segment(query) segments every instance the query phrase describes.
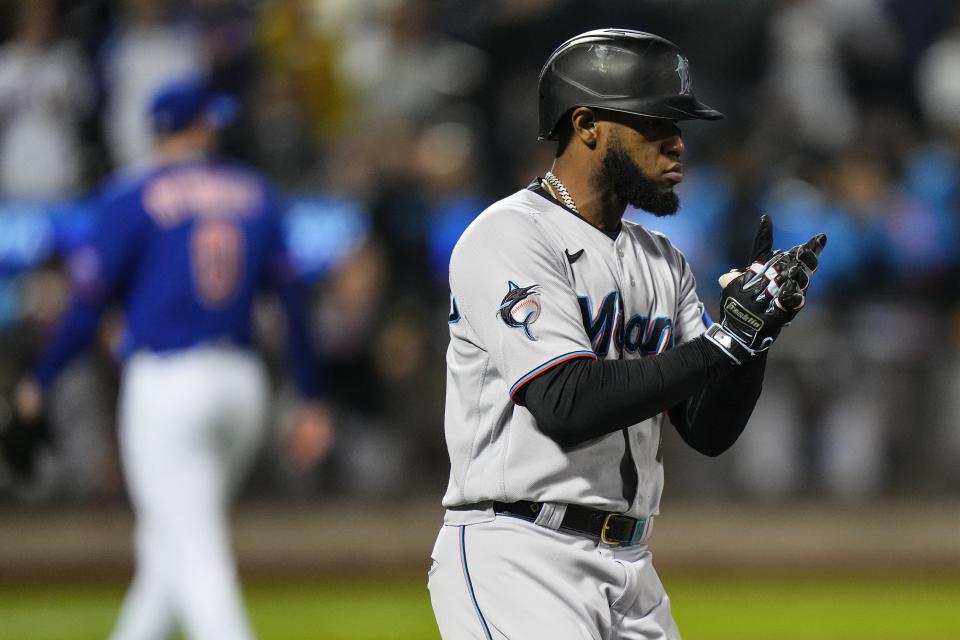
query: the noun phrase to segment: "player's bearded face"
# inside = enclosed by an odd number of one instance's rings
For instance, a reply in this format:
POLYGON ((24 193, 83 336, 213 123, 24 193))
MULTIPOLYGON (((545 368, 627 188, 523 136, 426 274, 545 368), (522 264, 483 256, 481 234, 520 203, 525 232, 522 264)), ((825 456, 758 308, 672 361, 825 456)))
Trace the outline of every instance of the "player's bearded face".
POLYGON ((601 165, 596 180, 602 194, 606 193, 620 201, 653 214, 658 217, 668 216, 676 213, 679 207, 679 198, 672 188, 647 176, 638 164, 632 160, 624 148, 618 136, 613 134, 601 161, 601 165))

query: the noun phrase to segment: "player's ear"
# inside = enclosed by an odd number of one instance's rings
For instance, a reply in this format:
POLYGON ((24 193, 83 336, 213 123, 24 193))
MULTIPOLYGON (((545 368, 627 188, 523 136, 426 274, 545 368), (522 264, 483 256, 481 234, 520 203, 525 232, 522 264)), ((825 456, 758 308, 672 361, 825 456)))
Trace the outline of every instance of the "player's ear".
POLYGON ((597 143, 598 131, 597 127, 598 119, 592 109, 585 107, 577 107, 572 111, 570 116, 573 130, 573 136, 577 138, 584 144, 593 150, 597 143))

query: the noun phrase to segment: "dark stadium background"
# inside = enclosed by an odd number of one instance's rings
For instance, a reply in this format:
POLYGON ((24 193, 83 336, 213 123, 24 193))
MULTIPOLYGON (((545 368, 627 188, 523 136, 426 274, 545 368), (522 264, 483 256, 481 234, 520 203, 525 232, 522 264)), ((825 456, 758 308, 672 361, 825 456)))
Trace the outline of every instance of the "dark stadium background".
MULTIPOLYGON (((1 1, 0 18, 0 391, 9 395, 66 303, 66 265, 95 222, 94 188, 106 175, 142 160, 129 117, 152 86, 177 72, 207 73, 217 88, 241 99, 240 120, 227 131, 222 152, 265 169, 290 202, 286 230, 299 268, 311 284, 315 334, 321 341, 339 431, 334 457, 314 472, 298 472, 282 457, 278 436, 264 452, 241 497, 235 540, 256 626, 263 638, 436 638, 424 579, 447 473, 442 417, 447 300, 446 259, 460 232, 483 207, 523 186, 549 167, 553 145, 536 141, 536 81, 539 67, 558 43, 589 28, 616 26, 652 31, 676 41, 691 60, 697 94, 728 116, 718 124, 684 124, 687 168, 679 216, 659 221, 633 211, 631 218, 668 233, 694 266, 701 298, 715 305, 717 274, 743 263, 760 212, 773 216, 777 244, 785 247, 822 230, 830 236, 806 311, 775 345, 759 406, 741 441, 721 459, 703 459, 667 433, 665 504, 651 543, 682 629, 690 638, 960 638, 960 264, 960 8, 953 0, 606 0, 365 0, 1 1), (27 42, 37 51, 61 51, 36 64, 71 64, 70 81, 45 93, 4 81, 27 42)), ((106 635, 131 571, 130 517, 116 458, 113 408, 118 378, 112 350, 123 319, 117 312, 104 324, 100 345, 61 379, 50 398, 50 443, 42 446, 29 479, 0 466, 0 638, 94 638, 106 635)), ((280 372, 275 308, 266 301, 258 311, 265 354, 280 372)), ((289 382, 276 373, 277 417, 290 400, 289 382)))

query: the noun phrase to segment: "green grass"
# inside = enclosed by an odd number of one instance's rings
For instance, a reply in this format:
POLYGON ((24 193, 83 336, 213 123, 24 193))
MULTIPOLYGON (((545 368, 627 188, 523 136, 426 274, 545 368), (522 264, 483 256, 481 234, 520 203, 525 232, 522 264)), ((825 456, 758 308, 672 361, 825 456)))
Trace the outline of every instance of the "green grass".
MULTIPOLYGON (((335 640, 420 640, 439 637, 433 618, 424 578, 420 580, 334 583, 287 582, 279 583, 256 583, 246 588, 246 597, 252 620, 258 636, 264 640, 297 640, 312 639, 335 640)), ((0 586, 0 640, 102 640, 109 633, 123 597, 123 585, 46 585, 24 587, 0 586)))
POLYGON ((666 582, 676 620, 685 638, 696 640, 907 640, 960 640, 960 581, 892 581, 785 580, 693 581, 666 582))
MULTIPOLYGON (((960 638, 960 581, 860 581, 761 579, 718 580, 685 578, 666 580, 677 620, 686 640, 886 640, 903 638, 913 640, 955 640, 960 638)), ((247 599, 257 633, 262 640, 422 640, 438 638, 424 581, 416 578, 407 580, 253 583, 247 589, 247 599)), ((0 586, 0 638, 7 640, 89 640, 106 638, 118 609, 124 588, 120 585, 77 586, 73 585, 15 586, 0 586)))

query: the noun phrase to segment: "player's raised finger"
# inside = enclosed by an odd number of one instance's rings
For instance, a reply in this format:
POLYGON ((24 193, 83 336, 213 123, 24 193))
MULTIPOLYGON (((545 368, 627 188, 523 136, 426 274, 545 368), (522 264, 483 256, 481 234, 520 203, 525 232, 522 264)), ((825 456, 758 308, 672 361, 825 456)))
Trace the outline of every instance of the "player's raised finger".
POLYGON ((827 243, 827 235, 822 233, 814 236, 804 244, 804 248, 812 252, 817 256, 821 255, 823 249, 827 243))
POLYGON ((772 221, 768 215, 764 214, 761 218, 757 233, 755 237, 750 259, 754 262, 765 262, 772 256, 773 228, 772 221))

